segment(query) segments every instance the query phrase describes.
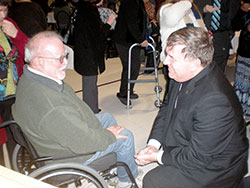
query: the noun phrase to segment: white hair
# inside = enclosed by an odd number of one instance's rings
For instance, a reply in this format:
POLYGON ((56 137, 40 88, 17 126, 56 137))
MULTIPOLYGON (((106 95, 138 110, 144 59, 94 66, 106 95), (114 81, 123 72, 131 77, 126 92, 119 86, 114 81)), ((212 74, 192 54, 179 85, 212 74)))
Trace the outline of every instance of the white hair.
POLYGON ((40 41, 45 39, 49 39, 56 38, 62 41, 62 37, 60 35, 53 31, 42 31, 44 32, 40 32, 32 37, 28 42, 25 47, 25 58, 24 58, 26 63, 29 64, 31 63, 34 58, 36 54, 40 49, 40 41))

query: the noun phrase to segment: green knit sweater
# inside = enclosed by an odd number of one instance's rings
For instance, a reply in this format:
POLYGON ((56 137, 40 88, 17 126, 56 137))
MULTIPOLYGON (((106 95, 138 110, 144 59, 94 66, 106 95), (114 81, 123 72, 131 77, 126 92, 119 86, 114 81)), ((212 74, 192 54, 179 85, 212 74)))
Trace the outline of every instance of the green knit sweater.
MULTIPOLYGON (((66 83, 60 85, 56 82, 50 79, 40 76, 29 71, 25 65, 24 69, 24 73, 18 84, 16 95, 16 101, 12 108, 13 116, 23 131, 35 148, 40 156, 52 156, 56 157, 69 156, 88 153, 92 153, 97 151, 104 150, 111 144, 115 142, 115 136, 109 131, 103 128, 102 127, 99 121, 87 105, 76 96, 72 88, 66 83)), ((83 162, 93 155, 87 155, 65 161, 83 162)))

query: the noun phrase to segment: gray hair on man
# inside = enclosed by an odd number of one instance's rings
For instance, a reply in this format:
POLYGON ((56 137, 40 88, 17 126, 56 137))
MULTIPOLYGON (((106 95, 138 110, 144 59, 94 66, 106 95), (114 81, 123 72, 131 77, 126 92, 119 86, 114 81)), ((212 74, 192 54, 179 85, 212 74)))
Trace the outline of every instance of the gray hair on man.
POLYGON ((171 34, 168 39, 167 44, 168 47, 172 47, 176 45, 186 45, 183 49, 183 53, 185 53, 185 58, 198 59, 201 61, 201 65, 204 67, 208 66, 212 61, 214 50, 212 39, 212 38, 209 33, 205 29, 198 27, 193 27, 189 26, 176 31, 171 34))

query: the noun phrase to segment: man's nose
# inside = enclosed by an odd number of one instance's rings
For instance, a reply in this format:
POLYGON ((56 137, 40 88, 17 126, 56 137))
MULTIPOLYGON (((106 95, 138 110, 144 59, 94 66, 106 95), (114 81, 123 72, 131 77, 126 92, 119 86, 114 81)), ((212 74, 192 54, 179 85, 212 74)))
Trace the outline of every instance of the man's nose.
POLYGON ((163 64, 165 65, 169 65, 170 63, 168 56, 164 59, 163 64))
POLYGON ((66 58, 64 58, 63 63, 65 65, 69 64, 68 63, 68 59, 66 58))

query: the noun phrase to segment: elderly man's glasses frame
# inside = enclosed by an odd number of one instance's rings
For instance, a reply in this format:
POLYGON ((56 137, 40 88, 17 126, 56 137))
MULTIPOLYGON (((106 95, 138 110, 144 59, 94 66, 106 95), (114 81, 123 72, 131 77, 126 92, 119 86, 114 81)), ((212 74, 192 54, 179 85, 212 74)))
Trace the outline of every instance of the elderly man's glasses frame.
POLYGON ((57 58, 53 57, 49 57, 39 56, 36 57, 40 58, 49 59, 53 59, 59 61, 61 65, 62 64, 64 63, 64 59, 68 60, 69 56, 69 53, 66 53, 66 54, 57 58))

